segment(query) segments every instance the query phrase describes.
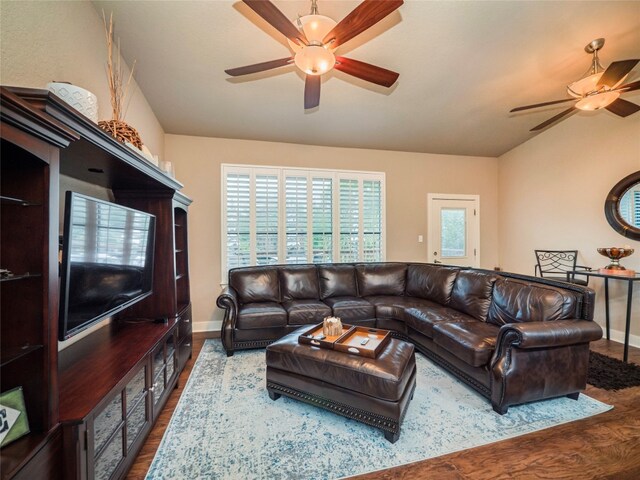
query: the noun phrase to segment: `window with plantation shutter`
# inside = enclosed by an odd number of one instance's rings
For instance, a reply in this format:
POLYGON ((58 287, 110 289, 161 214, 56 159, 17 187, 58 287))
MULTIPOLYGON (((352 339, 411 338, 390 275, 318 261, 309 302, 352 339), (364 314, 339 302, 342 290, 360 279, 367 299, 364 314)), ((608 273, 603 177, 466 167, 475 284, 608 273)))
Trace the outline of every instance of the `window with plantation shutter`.
POLYGON ((223 216, 226 221, 225 238, 226 254, 226 269, 251 265, 250 232, 250 176, 246 174, 229 173, 225 178, 225 202, 223 216))
POLYGON ((313 234, 312 243, 312 259, 313 263, 328 263, 333 262, 333 179, 324 177, 312 177, 312 230, 313 234))
POLYGON ((381 209, 382 201, 381 182, 378 180, 364 180, 362 196, 363 202, 362 214, 363 222, 363 253, 362 257, 365 262, 374 262, 382 260, 382 214, 381 209))
POLYGON ((340 251, 339 262, 354 262, 359 260, 360 230, 360 194, 359 181, 356 179, 347 179, 341 178, 339 184, 339 239, 340 251))
POLYGON ((223 164, 222 169, 223 196, 222 209, 222 261, 223 279, 230 268, 253 265, 377 261, 383 261, 385 256, 384 233, 384 173, 272 167, 259 167, 223 164))
POLYGON ((278 194, 279 180, 277 175, 259 175, 255 175, 255 265, 262 265, 275 264, 279 263, 278 247, 279 221, 279 196, 278 194))
POLYGON ((286 263, 308 263, 308 189, 306 176, 285 176, 285 213, 286 225, 285 229, 286 233, 286 263))
POLYGON ((636 227, 640 228, 640 191, 633 191, 633 213, 632 217, 633 221, 632 225, 636 227))

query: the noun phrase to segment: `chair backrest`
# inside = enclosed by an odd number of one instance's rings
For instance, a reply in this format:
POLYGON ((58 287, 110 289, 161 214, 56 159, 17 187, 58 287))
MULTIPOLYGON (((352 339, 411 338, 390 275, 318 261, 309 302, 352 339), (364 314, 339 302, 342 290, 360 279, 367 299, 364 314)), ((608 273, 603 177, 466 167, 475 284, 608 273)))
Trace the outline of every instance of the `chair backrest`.
POLYGON ((578 251, 576 250, 534 250, 537 262, 536 269, 542 278, 546 275, 565 275, 567 271, 571 271, 576 270, 577 257, 578 251))

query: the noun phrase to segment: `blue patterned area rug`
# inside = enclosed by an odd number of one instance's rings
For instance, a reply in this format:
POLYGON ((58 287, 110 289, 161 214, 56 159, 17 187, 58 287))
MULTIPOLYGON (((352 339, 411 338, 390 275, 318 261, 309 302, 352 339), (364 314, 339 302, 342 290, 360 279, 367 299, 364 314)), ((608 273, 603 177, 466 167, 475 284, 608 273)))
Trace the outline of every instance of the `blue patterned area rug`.
POLYGON ((562 398, 513 407, 503 417, 494 413, 489 402, 417 353, 417 387, 403 423, 399 440, 394 445, 385 440, 382 431, 315 407, 284 397, 276 401, 270 400, 265 387, 265 350, 244 351, 227 358, 218 340, 207 340, 198 358, 148 473, 146 479, 315 479, 334 479, 405 464, 503 440, 605 412, 613 408, 582 394, 578 401, 562 398))

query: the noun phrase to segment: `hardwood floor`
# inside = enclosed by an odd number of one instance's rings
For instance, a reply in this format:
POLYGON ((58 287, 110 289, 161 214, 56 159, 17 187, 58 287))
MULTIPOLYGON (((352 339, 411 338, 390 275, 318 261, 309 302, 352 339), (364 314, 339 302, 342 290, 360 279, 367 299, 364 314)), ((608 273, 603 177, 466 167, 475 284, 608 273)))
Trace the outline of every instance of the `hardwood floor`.
MULTIPOLYGON (((640 386, 616 392, 607 391, 588 386, 585 394, 615 406, 613 410, 597 416, 508 440, 366 475, 352 477, 359 480, 484 479, 617 479, 640 479, 640 386)), ((179 385, 171 395, 163 411, 126 478, 130 480, 143 479, 150 465, 195 361, 206 338, 216 338, 218 334, 194 334, 193 345, 193 359, 189 361, 179 380, 179 385)), ((622 359, 622 345, 611 341, 602 340, 592 343, 592 350, 617 358, 622 359)), ((640 349, 630 347, 629 361, 640 364, 640 349)))

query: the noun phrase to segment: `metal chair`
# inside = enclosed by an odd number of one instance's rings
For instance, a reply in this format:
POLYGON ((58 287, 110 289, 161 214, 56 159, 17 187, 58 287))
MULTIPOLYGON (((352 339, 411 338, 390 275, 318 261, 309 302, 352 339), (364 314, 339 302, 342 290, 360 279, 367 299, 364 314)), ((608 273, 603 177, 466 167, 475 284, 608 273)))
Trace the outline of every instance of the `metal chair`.
MULTIPOLYGON (((577 250, 534 250, 537 262, 535 266, 535 275, 544 278, 563 281, 567 281, 566 272, 582 269, 587 271, 591 271, 590 267, 576 265, 578 252, 577 250)), ((575 278, 575 275, 571 275, 570 283, 586 286, 588 285, 588 278, 575 278)))

